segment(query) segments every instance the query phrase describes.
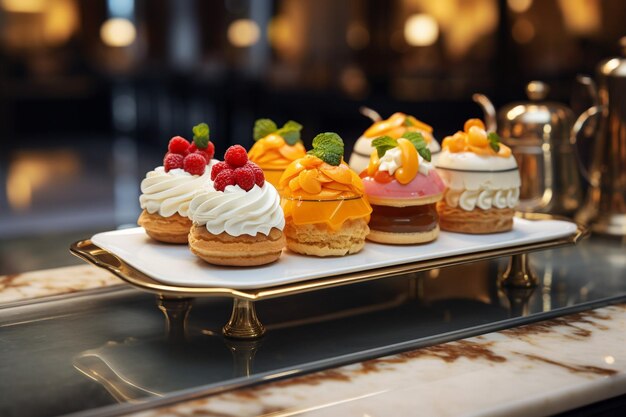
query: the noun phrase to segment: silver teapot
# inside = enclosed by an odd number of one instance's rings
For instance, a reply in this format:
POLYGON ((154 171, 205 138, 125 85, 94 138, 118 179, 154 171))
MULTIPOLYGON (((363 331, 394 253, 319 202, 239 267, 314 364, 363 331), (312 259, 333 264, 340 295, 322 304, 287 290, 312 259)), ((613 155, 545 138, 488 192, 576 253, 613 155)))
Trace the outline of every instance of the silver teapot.
MULTIPOLYGON (((626 236, 626 36, 620 40, 623 57, 609 59, 601 62, 597 68, 598 87, 588 78, 582 78, 592 88, 592 96, 597 99, 596 105, 582 114, 576 122, 576 127, 580 129, 591 116, 600 115, 599 125, 594 138, 592 157, 589 169, 582 168, 583 174, 590 184, 584 205, 576 216, 576 220, 591 226, 592 231, 609 235, 626 236)), ((572 136, 571 143, 576 144, 576 136, 572 136)))
POLYGON ((527 85, 526 90, 529 101, 511 103, 502 107, 497 113, 487 97, 477 93, 472 97, 484 110, 487 128, 498 133, 505 144, 511 148, 519 167, 521 180, 520 203, 517 209, 521 211, 572 215, 581 205, 583 198, 574 148, 570 140, 571 135, 576 136, 581 127, 575 125, 575 117, 571 109, 562 104, 545 100, 550 88, 546 84, 538 81, 532 81, 527 85))

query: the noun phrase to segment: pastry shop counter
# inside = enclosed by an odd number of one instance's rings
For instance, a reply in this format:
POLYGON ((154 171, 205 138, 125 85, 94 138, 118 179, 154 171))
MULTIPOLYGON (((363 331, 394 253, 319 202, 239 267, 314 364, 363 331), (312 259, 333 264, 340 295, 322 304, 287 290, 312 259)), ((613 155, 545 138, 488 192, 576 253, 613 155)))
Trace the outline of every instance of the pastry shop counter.
POLYGON ((187 416, 346 416, 499 416, 546 416, 600 401, 626 393, 626 351, 622 348, 626 342, 626 303, 564 316, 528 325, 382 357, 293 378, 159 407, 136 413, 136 417, 187 416))
POLYGON ((94 289, 121 285, 120 280, 106 271, 87 265, 65 267, 0 276, 0 306, 7 303, 13 303, 46 297, 67 295, 94 289))
POLYGON ((195 300, 190 312, 187 301, 159 307, 170 310, 170 323, 166 323, 153 295, 136 290, 90 265, 0 277, 0 404, 0 416, 44 416, 78 413, 82 415, 241 415, 549 415, 626 394, 626 279, 624 243, 593 237, 573 246, 533 254, 529 257, 541 284, 535 289, 503 290, 496 283, 506 264, 505 258, 259 302, 257 309, 269 331, 257 341, 234 341, 223 337, 219 331, 232 306, 226 298, 195 300))

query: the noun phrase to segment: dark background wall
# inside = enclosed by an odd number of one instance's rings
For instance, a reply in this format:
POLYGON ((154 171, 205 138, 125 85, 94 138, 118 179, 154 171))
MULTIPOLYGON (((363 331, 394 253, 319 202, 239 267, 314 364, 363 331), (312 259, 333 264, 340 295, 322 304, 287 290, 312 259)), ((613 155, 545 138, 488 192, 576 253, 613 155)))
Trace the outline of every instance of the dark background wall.
POLYGON ((0 273, 22 268, 8 248, 24 247, 20 256, 32 260, 32 241, 53 242, 70 233, 85 234, 133 223, 138 213, 138 186, 145 172, 160 163, 168 140, 172 135, 189 135, 191 126, 203 120, 210 124, 219 157, 230 143, 252 144, 251 127, 257 117, 270 117, 281 123, 291 118, 303 123, 305 145, 319 131, 336 131, 344 138, 348 149, 370 122, 357 111, 364 104, 387 116, 396 111, 410 113, 432 125, 439 140, 457 130, 466 118, 482 115, 470 96, 477 91, 487 94, 497 106, 524 99, 524 85, 533 78, 545 81, 551 86, 550 99, 571 105, 578 113, 591 103, 574 79, 578 73, 592 74, 599 60, 620 54, 619 39, 625 35, 626 5, 622 0, 348 0, 344 1, 322 0, 1 0, 0 5, 0 273))

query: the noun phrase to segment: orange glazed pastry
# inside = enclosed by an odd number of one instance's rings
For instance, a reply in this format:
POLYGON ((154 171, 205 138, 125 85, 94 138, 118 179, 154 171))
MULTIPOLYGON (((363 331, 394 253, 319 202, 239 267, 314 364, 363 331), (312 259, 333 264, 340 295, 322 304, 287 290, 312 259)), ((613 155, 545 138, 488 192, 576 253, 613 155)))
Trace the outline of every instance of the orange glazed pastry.
POLYGON ((435 164, 437 170, 447 187, 443 198, 437 205, 441 229, 454 232, 477 234, 501 232, 512 230, 513 224, 514 208, 519 202, 520 177, 516 161, 509 148, 501 143, 497 133, 486 133, 484 123, 478 119, 468 119, 463 130, 445 138, 442 144, 443 149, 435 164))
POLYGON ((303 126, 298 123, 293 121, 288 121, 280 130, 275 123, 269 119, 260 119, 255 122, 253 133, 256 142, 249 151, 248 155, 250 160, 255 163, 263 170, 266 180, 278 188, 279 181, 282 174, 289 164, 295 160, 305 156, 306 151, 300 139, 300 132, 303 126))
POLYGON ((369 229, 368 224, 372 208, 364 197, 364 188, 361 178, 343 162, 344 145, 342 139, 336 133, 323 133, 316 136, 313 141, 313 149, 305 156, 293 162, 287 167, 280 180, 279 185, 283 189, 281 203, 285 216, 286 225, 284 231, 289 249, 300 254, 318 256, 341 256, 358 252, 363 248, 369 229))
POLYGON ((387 119, 375 121, 363 134, 355 143, 349 162, 350 167, 354 170, 359 173, 368 166, 370 155, 373 150, 372 141, 376 138, 384 136, 388 136, 394 139, 398 139, 408 132, 413 132, 420 133, 426 142, 434 160, 440 151, 439 143, 433 137, 433 128, 427 124, 410 115, 405 114, 400 112, 396 112, 387 119))

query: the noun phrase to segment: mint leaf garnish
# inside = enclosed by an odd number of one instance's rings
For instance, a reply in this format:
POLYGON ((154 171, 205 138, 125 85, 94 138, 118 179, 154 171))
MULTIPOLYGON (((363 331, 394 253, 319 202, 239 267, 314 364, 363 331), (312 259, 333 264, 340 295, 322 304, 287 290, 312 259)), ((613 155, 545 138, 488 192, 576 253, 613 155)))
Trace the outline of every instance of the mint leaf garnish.
POLYGON ((405 132, 402 137, 410 141, 416 148, 417 150, 418 145, 416 144, 419 144, 423 142, 423 145, 427 145, 424 139, 422 134, 418 132, 414 132, 412 131, 410 132, 405 132))
POLYGON ((296 144, 300 139, 300 132, 303 126, 300 124, 292 120, 291 120, 282 125, 284 126, 275 132, 284 139, 288 144, 292 146, 296 144))
POLYGON ((489 141, 489 145, 495 152, 499 152, 501 139, 498 134, 494 132, 490 132, 487 136, 487 137, 489 141))
POLYGON ((278 128, 274 121, 270 119, 258 119, 255 123, 253 130, 253 136, 255 141, 256 141, 272 133, 277 132, 278 128))
POLYGON ((372 147, 376 148, 377 152, 379 158, 382 158, 387 151, 396 147, 397 147, 397 141, 389 136, 384 136, 376 138, 372 142, 372 147))
POLYGON ((193 135, 193 141, 197 148, 202 149, 207 148, 209 141, 210 134, 210 130, 208 124, 204 123, 200 123, 192 128, 193 135))
POLYGON ((332 132, 320 133, 314 138, 312 144, 313 148, 306 153, 316 156, 325 162, 330 165, 337 166, 340 164, 344 153, 344 142, 338 134, 332 132))
POLYGON ((403 137, 411 142, 417 151, 420 156, 424 159, 429 162, 431 161, 431 152, 427 145, 427 144, 422 134, 418 132, 406 132, 403 137))
POLYGON ((303 128, 303 126, 297 122, 293 121, 294 120, 289 120, 283 125, 282 129, 290 130, 299 131, 303 128))

